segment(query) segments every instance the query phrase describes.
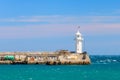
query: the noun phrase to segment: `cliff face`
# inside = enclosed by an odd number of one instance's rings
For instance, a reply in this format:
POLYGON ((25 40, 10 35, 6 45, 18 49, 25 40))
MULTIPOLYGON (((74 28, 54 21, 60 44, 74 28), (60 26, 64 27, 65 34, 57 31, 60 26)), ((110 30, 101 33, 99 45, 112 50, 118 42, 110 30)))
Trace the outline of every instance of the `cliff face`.
POLYGON ((79 64, 77 65, 84 64, 90 64, 91 62, 88 54, 86 53, 82 53, 78 54, 74 53, 71 53, 67 51, 61 50, 63 51, 51 52, 4 52, 2 53, 1 51, 0 56, 0 64, 44 64, 53 65, 60 64, 58 65, 63 64, 79 64))

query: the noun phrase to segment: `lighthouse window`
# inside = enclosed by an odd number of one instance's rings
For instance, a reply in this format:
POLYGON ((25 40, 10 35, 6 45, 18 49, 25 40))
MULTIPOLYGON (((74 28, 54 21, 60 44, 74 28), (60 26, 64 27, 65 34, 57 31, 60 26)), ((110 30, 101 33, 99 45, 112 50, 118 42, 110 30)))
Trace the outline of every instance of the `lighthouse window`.
POLYGON ((79 35, 76 36, 79 37, 79 35))

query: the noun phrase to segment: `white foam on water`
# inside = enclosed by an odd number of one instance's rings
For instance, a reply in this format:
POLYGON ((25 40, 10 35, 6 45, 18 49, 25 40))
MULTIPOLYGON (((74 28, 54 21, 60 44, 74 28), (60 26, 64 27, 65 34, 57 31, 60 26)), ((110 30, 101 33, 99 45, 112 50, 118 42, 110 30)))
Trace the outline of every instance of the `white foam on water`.
POLYGON ((29 80, 32 80, 32 78, 29 78, 29 80))

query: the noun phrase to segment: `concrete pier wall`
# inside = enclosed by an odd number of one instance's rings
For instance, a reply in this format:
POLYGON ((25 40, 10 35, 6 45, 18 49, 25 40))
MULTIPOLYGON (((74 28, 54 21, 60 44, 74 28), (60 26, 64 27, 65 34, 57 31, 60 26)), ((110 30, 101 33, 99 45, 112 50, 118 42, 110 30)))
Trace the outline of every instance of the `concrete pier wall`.
POLYGON ((86 53, 78 53, 80 54, 74 53, 70 53, 69 51, 61 50, 62 51, 52 52, 0 52, 0 64, 40 64, 55 65, 60 65, 67 64, 69 65, 76 64, 80 65, 85 64, 90 64, 91 62, 88 54, 86 53))

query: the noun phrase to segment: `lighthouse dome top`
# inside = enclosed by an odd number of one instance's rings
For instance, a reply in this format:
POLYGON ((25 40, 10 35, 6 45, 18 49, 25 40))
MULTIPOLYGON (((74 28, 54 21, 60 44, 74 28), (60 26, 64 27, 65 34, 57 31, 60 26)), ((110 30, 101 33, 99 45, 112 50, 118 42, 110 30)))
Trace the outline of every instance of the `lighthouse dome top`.
POLYGON ((80 26, 78 26, 78 29, 76 33, 76 36, 82 36, 82 34, 80 32, 80 26))
POLYGON ((82 35, 79 30, 78 30, 76 34, 76 35, 80 35, 81 36, 82 35))

